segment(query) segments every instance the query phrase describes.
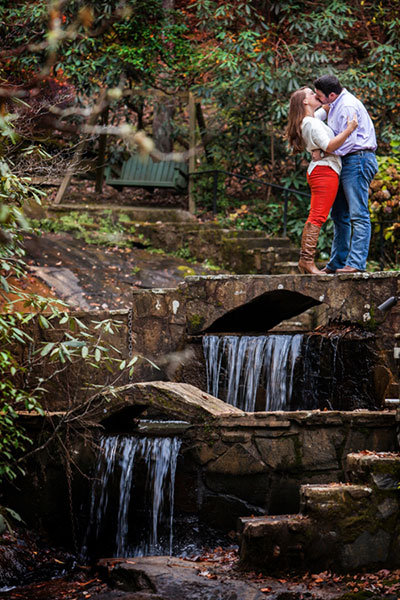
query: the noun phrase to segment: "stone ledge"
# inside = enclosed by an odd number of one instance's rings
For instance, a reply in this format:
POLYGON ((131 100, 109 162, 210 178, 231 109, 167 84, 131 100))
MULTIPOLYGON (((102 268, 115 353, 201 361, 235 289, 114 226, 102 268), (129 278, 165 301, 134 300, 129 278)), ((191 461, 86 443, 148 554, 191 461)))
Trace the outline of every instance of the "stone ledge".
POLYGON ((349 468, 359 467, 372 469, 378 465, 378 468, 393 467, 391 466, 400 468, 400 453, 388 452, 380 452, 364 451, 366 452, 352 453, 348 453, 346 461, 349 468))
POLYGON ((322 518, 328 522, 333 520, 337 527, 338 523, 344 522, 356 514, 358 519, 367 519, 367 514, 370 506, 373 489, 369 486, 339 483, 321 485, 315 484, 308 484, 300 486, 300 510, 302 514, 310 515, 318 519, 322 518))
POLYGON ((366 410, 358 411, 316 411, 280 411, 247 413, 243 412, 224 417, 218 424, 223 427, 278 428, 288 429, 292 424, 299 424, 308 426, 337 426, 349 424, 352 425, 374 425, 374 427, 383 427, 395 424, 396 420, 395 412, 391 411, 370 411, 366 410))
POLYGON ((287 529, 288 532, 295 532, 308 529, 311 524, 311 520, 309 517, 302 515, 265 515, 267 516, 253 517, 242 517, 238 519, 238 532, 245 536, 249 536, 253 538, 280 533, 283 529, 287 529))
POLYGON ((351 453, 346 456, 346 469, 348 478, 353 482, 370 484, 374 487, 375 491, 398 491, 400 483, 400 454, 391 452, 372 452, 366 451, 363 453, 351 453))

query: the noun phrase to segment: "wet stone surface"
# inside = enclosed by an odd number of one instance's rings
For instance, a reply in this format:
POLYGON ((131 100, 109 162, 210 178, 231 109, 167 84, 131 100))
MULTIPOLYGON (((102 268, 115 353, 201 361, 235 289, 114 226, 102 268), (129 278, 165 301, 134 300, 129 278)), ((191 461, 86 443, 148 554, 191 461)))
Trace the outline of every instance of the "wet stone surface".
POLYGON ((129 308, 132 302, 132 290, 147 288, 167 288, 174 287, 184 280, 185 275, 206 274, 210 271, 201 265, 191 263, 173 256, 157 253, 151 253, 145 249, 134 247, 106 247, 89 244, 66 233, 44 233, 39 237, 31 235, 25 238, 26 261, 31 268, 33 274, 54 289, 58 297, 70 303, 72 307, 85 310, 129 308))

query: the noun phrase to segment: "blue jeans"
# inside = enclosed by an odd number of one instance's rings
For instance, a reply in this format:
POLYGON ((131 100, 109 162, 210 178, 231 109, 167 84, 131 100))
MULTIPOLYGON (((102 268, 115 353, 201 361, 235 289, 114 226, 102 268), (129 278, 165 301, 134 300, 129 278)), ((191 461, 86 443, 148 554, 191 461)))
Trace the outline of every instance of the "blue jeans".
POLYGON ((361 151, 361 153, 342 157, 342 168, 339 189, 331 211, 331 216, 334 222, 334 235, 331 252, 331 256, 327 267, 333 271, 348 265, 362 271, 366 268, 371 232, 371 227, 368 200, 369 186, 378 170, 377 160, 374 153, 370 151, 361 151))

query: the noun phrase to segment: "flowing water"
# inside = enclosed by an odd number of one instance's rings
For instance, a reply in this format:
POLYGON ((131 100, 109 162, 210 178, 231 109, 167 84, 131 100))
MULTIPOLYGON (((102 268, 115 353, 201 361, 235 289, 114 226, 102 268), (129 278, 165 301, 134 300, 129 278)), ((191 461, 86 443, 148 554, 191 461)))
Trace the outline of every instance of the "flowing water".
POLYGON ((178 437, 142 437, 118 435, 102 436, 91 495, 90 515, 82 552, 85 557, 101 551, 117 557, 165 554, 172 554, 173 534, 174 490, 177 459, 181 443, 178 437))
POLYGON ((267 336, 243 336, 231 335, 225 336, 209 335, 203 336, 203 347, 206 365, 208 392, 243 410, 251 412, 255 411, 258 404, 258 409, 267 411, 276 410, 284 410, 288 407, 292 393, 294 368, 301 351, 303 340, 303 334, 285 335, 272 334, 267 336), (260 404, 259 400, 260 390, 265 390, 260 404))

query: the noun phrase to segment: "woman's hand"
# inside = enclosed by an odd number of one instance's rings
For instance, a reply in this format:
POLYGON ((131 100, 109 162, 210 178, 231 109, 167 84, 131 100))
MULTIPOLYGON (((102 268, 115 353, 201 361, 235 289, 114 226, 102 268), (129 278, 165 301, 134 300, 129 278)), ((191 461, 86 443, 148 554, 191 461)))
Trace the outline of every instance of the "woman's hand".
POLYGON ((351 130, 349 131, 354 131, 358 126, 357 114, 354 114, 352 119, 348 118, 347 124, 347 128, 351 130))
POLYGON ((326 151, 322 151, 319 149, 314 149, 316 150, 312 150, 311 153, 312 161, 318 161, 325 157, 330 156, 334 156, 333 153, 326 151))

